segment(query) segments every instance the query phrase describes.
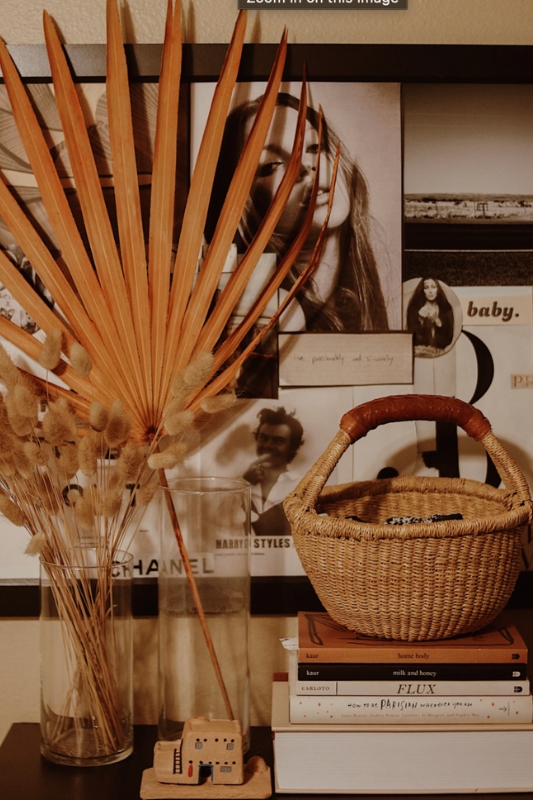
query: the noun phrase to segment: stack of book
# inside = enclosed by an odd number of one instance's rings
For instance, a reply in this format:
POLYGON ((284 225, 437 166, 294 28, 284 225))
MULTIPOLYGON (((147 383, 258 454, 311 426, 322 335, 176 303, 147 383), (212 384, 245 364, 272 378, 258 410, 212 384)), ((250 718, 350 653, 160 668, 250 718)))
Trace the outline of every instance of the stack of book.
POLYGON ((298 617, 298 640, 288 680, 274 680, 272 727, 274 734, 275 775, 278 792, 431 792, 530 791, 533 787, 533 704, 527 672, 528 649, 515 625, 501 617, 483 631, 447 640, 411 643, 374 639, 349 632, 324 613, 300 613, 298 617))
POLYGON ((297 676, 291 683, 290 722, 346 723, 433 722, 532 722, 533 707, 529 683, 526 676, 528 651, 525 643, 515 626, 498 620, 482 632, 450 639, 418 643, 408 643, 363 637, 344 628, 324 613, 299 613, 298 620, 297 676))

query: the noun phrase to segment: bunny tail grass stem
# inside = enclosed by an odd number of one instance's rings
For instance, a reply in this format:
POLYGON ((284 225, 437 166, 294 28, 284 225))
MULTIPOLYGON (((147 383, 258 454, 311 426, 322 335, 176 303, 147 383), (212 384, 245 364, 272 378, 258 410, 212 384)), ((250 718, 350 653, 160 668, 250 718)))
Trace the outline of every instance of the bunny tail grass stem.
POLYGON ((229 720, 235 719, 226 687, 211 636, 195 578, 193 573, 181 530, 168 488, 169 488, 164 469, 159 469, 158 473, 160 485, 165 491, 165 500, 173 528, 194 605, 198 614, 203 634, 222 695, 229 720))

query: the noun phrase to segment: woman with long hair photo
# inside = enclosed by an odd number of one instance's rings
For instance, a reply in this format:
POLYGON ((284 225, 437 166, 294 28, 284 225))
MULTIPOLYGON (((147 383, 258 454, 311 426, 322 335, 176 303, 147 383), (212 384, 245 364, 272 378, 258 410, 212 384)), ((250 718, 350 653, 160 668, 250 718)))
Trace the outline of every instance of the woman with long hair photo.
POLYGON ((407 308, 406 317, 406 327, 408 331, 414 334, 414 343, 415 355, 425 355, 430 357, 442 354, 452 344, 454 333, 454 316, 452 307, 443 289, 438 280, 430 278, 420 280, 414 291, 407 308))
MULTIPOLYGON (((359 167, 341 145, 340 165, 334 199, 321 261, 314 276, 297 295, 300 312, 282 323, 282 328, 295 330, 356 332, 377 330, 386 331, 389 327, 386 305, 371 241, 367 183, 359 167)), ((287 93, 279 93, 276 109, 244 215, 239 226, 237 244, 239 251, 251 242, 285 172, 292 147, 299 103, 297 98, 287 93)), ((268 248, 281 259, 289 247, 302 223, 307 209, 316 167, 318 147, 318 112, 309 106, 307 114, 307 126, 300 174, 268 248)), ((261 97, 238 105, 228 116, 206 231, 206 239, 210 241, 221 206, 261 100, 261 97)), ((319 191, 311 232, 298 260, 286 282, 287 290, 307 264, 325 216, 329 198, 332 161, 339 140, 327 120, 323 119, 319 191)))

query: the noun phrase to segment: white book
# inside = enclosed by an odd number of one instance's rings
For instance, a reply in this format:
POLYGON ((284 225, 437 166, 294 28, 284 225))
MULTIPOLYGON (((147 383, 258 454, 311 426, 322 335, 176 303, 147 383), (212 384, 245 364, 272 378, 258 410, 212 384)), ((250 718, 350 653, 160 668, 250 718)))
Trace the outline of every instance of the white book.
POLYGON ((339 695, 322 697, 291 694, 289 698, 289 718, 292 723, 315 723, 327 725, 338 723, 386 724, 393 723, 436 723, 447 722, 462 724, 473 722, 484 724, 503 722, 533 723, 533 699, 531 695, 504 696, 459 695, 451 696, 437 696, 339 695))
POLYGON ((507 724, 341 725, 291 724, 289 720, 289 687, 287 681, 274 681, 273 686, 272 722, 276 792, 282 793, 329 794, 333 793, 362 794, 372 793, 407 794, 498 792, 533 792, 533 723, 507 724))
POLYGON ((345 681, 313 682, 296 680, 291 682, 291 694, 311 696, 354 695, 377 695, 410 697, 429 696, 470 695, 474 694, 499 696, 514 695, 528 695, 530 691, 530 680, 514 681, 497 680, 491 681, 436 681, 432 682, 378 681, 345 681))

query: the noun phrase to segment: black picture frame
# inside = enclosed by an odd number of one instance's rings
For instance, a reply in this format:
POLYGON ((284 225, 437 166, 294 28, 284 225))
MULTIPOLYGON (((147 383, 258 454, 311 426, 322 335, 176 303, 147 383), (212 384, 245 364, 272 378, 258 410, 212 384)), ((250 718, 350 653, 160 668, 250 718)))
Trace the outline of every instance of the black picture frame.
MULTIPOLYGON (((519 45, 289 44, 283 80, 299 80, 305 70, 309 81, 426 83, 431 84, 533 84, 533 46, 519 45)), ((493 250, 512 243, 515 249, 533 249, 533 225, 520 225, 518 231, 505 230, 505 225, 476 243, 479 230, 470 230, 465 225, 459 230, 424 224, 410 223, 404 225, 404 249, 442 249, 445 234, 446 247, 460 249, 467 240, 473 250, 489 245, 493 250)), ((252 578, 251 613, 258 615, 293 615, 303 608, 309 611, 322 610, 321 605, 308 579, 304 577, 252 578)), ((212 81, 218 78, 227 48, 225 44, 183 44, 183 84, 212 81)), ((24 618, 39 616, 39 593, 36 581, 0 581, 0 617, 24 618)), ((104 82, 106 45, 65 45, 65 50, 75 79, 79 82, 104 82)), ((51 75, 44 45, 12 45, 8 48, 25 83, 51 82, 51 75)), ((162 47, 157 44, 125 45, 131 81, 152 82, 158 81, 162 47)), ((242 81, 267 80, 276 50, 275 44, 245 44, 238 79, 242 81)), ((137 616, 157 616, 157 579, 141 579, 134 582, 133 612, 137 616)), ((533 608, 533 572, 522 571, 509 603, 510 607, 533 608)))

